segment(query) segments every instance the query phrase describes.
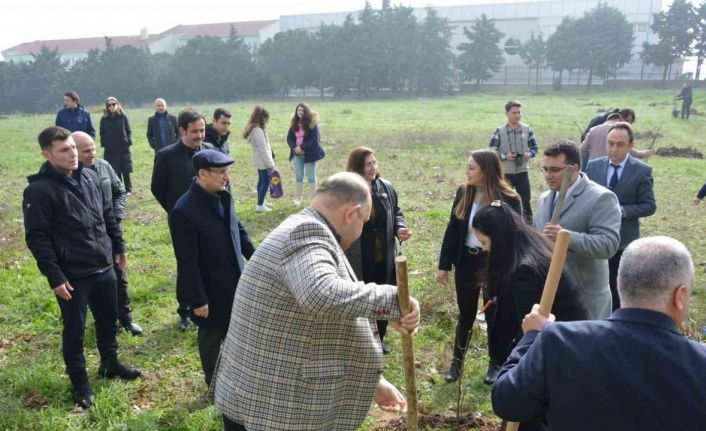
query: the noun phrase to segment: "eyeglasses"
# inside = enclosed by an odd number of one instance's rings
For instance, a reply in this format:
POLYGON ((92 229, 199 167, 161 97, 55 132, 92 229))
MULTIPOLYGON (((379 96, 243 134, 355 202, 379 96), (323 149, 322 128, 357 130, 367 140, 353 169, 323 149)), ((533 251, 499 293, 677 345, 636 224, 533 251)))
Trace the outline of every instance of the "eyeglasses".
POLYGON ((544 174, 556 174, 562 171, 568 167, 569 166, 557 167, 550 167, 542 166, 541 169, 544 174))
POLYGON ((117 106, 117 104, 115 103, 108 103, 107 106, 110 107, 117 106))
POLYGON ((223 177, 229 177, 230 175, 230 169, 224 169, 226 170, 220 169, 215 169, 209 168, 208 171, 214 173, 215 173, 223 177))
POLYGON ((378 165, 377 161, 371 161, 373 162, 369 162, 365 163, 365 167, 367 168, 374 167, 378 165))

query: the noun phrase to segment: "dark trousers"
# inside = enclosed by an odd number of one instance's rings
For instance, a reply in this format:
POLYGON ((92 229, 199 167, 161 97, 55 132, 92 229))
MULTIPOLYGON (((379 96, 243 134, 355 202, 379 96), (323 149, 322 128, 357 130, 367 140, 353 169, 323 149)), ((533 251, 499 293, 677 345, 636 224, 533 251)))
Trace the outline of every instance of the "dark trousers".
POLYGON ((177 275, 177 285, 176 294, 178 305, 177 311, 178 315, 182 318, 190 318, 190 309, 191 311, 190 303, 188 299, 183 292, 182 294, 178 288, 179 282, 177 275))
POLYGON ((198 345, 200 358, 205 378, 206 385, 210 386, 211 381, 216 363, 220 350, 221 345, 227 333, 227 329, 219 329, 198 327, 198 345))
POLYGON ((264 202, 268 188, 269 184, 269 178, 267 169, 258 169, 257 197, 257 205, 262 205, 264 202))
POLYGON ((225 431, 247 431, 245 427, 229 419, 224 415, 223 414, 224 430, 225 431))
MULTIPOLYGON (((366 266, 363 270, 363 278, 365 283, 388 284, 387 275, 387 267, 385 261, 375 263, 372 271, 366 266)), ((376 320, 379 337, 382 342, 387 332, 388 320, 376 320)))
MULTIPOLYGON (((486 258, 486 253, 469 254, 466 262, 469 267, 460 269, 456 268, 455 274, 456 292, 459 314, 454 343, 454 361, 462 362, 465 355, 469 339, 478 310, 478 300, 481 289, 480 276, 485 266, 486 258)), ((494 362, 498 351, 502 351, 501 346, 496 346, 495 340, 489 338, 488 343, 490 359, 494 362)), ((496 306, 492 304, 485 313, 486 322, 491 322, 494 317, 496 306)), ((484 291, 483 298, 484 304, 489 300, 484 291)))
POLYGON ((614 311, 621 306, 619 297, 617 289, 617 278, 618 270, 621 258, 624 250, 618 250, 614 256, 608 260, 609 266, 609 282, 612 299, 612 310, 614 311))
POLYGON ((132 317, 130 305, 131 300, 128 291, 128 282, 125 273, 115 266, 114 268, 117 281, 117 316, 120 321, 127 321, 132 320, 132 317))
POLYGON ((94 317, 97 345, 102 361, 112 361, 117 359, 117 337, 116 279, 114 270, 107 270, 102 273, 69 281, 74 290, 69 293, 73 297, 69 300, 57 299, 63 321, 62 348, 66 371, 75 386, 87 383, 86 363, 83 349, 87 311, 89 306, 94 317))
POLYGON ((531 224, 533 217, 531 206, 531 190, 528 172, 522 172, 515 174, 505 174, 506 178, 515 189, 520 196, 522 201, 523 213, 524 219, 531 224))
POLYGON ((684 99, 682 103, 681 116, 682 119, 688 119, 690 115, 690 109, 692 102, 692 100, 688 100, 684 99))

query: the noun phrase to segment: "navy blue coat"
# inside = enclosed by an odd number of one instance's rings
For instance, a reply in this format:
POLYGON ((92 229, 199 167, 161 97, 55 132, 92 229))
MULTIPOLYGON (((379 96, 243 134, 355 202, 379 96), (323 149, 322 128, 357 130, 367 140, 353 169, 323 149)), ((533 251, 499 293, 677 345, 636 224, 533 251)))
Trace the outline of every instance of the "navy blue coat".
POLYGON ((82 131, 88 134, 94 139, 96 135, 95 130, 91 120, 90 113, 85 110, 83 106, 80 105, 76 108, 69 109, 65 107, 58 111, 55 121, 55 125, 66 129, 72 132, 78 131, 82 131))
POLYGON ((177 288, 179 296, 187 299, 191 307, 193 321, 201 327, 228 330, 232 305, 239 278, 244 268, 243 256, 249 259, 256 249, 236 214, 230 193, 224 191, 214 195, 208 193, 194 181, 186 193, 179 199, 169 215, 169 226, 177 262, 177 288), (209 304, 209 316, 205 319, 195 316, 193 309, 209 304), (220 205, 227 210, 219 214, 220 205))
MULTIPOLYGON (((324 158, 325 154, 324 150, 320 145, 320 135, 318 125, 313 125, 305 135, 301 147, 304 152, 304 157, 305 163, 315 162, 324 158)), ((288 132, 287 139, 288 146, 290 147, 290 153, 289 160, 292 160, 295 154, 294 149, 296 146, 296 128, 290 128, 288 132)))
POLYGON ((545 413, 550 430, 616 430, 627 431, 668 430, 672 431, 706 429, 706 347, 681 335, 668 315, 655 311, 637 308, 620 308, 605 320, 547 324, 541 332, 531 331, 525 334, 505 364, 492 390, 492 402, 495 413, 506 420, 519 422, 545 413))

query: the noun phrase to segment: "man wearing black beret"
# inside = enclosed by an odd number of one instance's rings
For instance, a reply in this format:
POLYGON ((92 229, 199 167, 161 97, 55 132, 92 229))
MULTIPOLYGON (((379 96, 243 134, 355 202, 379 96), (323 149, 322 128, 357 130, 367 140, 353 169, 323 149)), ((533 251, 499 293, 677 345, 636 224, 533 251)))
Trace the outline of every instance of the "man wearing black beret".
POLYGON ((198 340, 199 352, 206 383, 210 384, 219 350, 229 326, 232 305, 237 284, 244 267, 243 256, 249 259, 256 250, 247 232, 237 217, 230 194, 226 188, 230 173, 230 165, 235 161, 226 154, 210 149, 204 149, 194 154, 192 161, 196 176, 186 193, 179 198, 169 215, 169 226, 177 262, 179 296, 186 298, 190 306, 191 318, 198 327, 198 340))

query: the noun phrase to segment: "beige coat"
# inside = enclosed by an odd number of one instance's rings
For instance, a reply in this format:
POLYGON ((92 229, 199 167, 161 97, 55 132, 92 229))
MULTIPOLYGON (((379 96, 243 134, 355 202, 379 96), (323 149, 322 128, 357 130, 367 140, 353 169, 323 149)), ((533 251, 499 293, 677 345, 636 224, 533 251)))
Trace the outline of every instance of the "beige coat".
POLYGON ((253 150, 253 160, 254 164, 258 170, 273 169, 275 166, 274 160, 272 156, 272 151, 267 134, 262 128, 255 126, 257 127, 253 127, 248 137, 248 140, 252 146, 253 150))

